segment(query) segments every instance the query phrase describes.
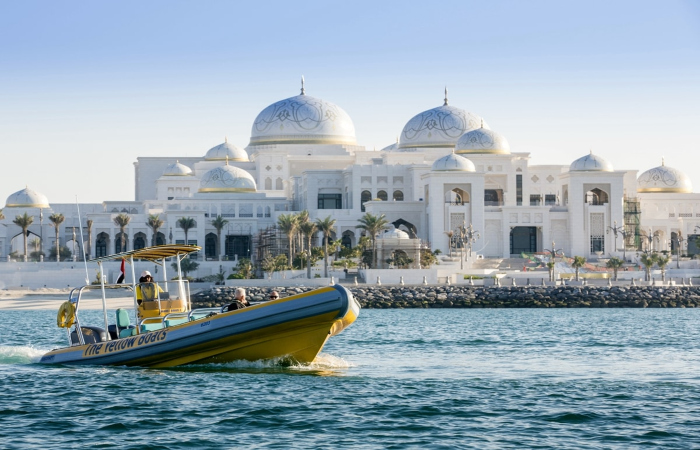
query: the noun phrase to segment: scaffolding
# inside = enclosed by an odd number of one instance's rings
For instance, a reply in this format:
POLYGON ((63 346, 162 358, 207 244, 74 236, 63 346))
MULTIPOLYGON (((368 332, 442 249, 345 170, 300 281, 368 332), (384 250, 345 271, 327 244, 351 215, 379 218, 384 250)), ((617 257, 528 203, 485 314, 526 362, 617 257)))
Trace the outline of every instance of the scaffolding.
POLYGON ((641 218, 641 212, 640 203, 637 198, 624 197, 624 226, 626 235, 624 244, 626 249, 633 249, 638 251, 642 251, 642 242, 640 222, 641 218))

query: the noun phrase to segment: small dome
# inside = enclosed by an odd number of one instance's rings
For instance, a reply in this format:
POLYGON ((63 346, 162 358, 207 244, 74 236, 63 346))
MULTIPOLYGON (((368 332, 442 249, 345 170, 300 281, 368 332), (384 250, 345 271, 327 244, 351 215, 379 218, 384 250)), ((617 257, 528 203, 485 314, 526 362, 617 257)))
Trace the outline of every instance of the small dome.
POLYGON ((591 150, 589 154, 576 160, 570 165, 570 172, 612 172, 613 168, 612 164, 604 158, 593 154, 591 150))
POLYGON ((381 151, 395 151, 399 149, 399 141, 398 136, 396 142, 381 149, 381 151))
POLYGON ((238 148, 232 144, 228 143, 227 138, 225 142, 212 148, 206 153, 205 158, 206 161, 223 161, 227 159, 230 161, 249 161, 248 153, 244 150, 238 148))
POLYGON ((482 127, 489 129, 488 125, 484 123, 482 118, 474 114, 452 106, 448 106, 447 91, 445 89, 445 101, 443 105, 423 112, 411 118, 404 127, 400 136, 400 142, 399 146, 401 149, 421 147, 441 147, 454 148, 459 138, 465 133, 482 127))
POLYGON ((410 239, 409 234, 399 229, 395 228, 394 229, 388 230, 383 233, 380 237, 382 239, 410 239))
POLYGON ((188 176, 192 175, 192 170, 187 166, 180 163, 177 160, 176 163, 171 164, 167 166, 163 173, 163 176, 188 176))
POLYGON ((26 207, 49 208, 48 200, 46 196, 33 190, 26 188, 12 194, 7 198, 6 207, 26 207))
POLYGON ((666 166, 662 158, 662 165, 651 169, 641 174, 637 180, 637 193, 692 193, 692 185, 690 179, 682 172, 674 168, 666 166))
POLYGON ((354 124, 347 113, 335 104, 306 95, 302 77, 302 85, 301 94, 274 103, 263 110, 256 118, 252 127, 250 145, 293 144, 356 144, 354 124))
POLYGON ((510 147, 505 137, 489 129, 481 127, 475 130, 470 131, 462 135, 456 143, 455 150, 457 154, 510 154, 510 147))
POLYGON ((256 192, 256 184, 252 175, 243 169, 227 165, 212 169, 204 174, 200 182, 199 192, 207 193, 226 192, 256 192))
POLYGON ((435 161, 432 166, 431 171, 451 171, 472 172, 476 172, 475 165, 468 159, 455 153, 451 153, 435 161))

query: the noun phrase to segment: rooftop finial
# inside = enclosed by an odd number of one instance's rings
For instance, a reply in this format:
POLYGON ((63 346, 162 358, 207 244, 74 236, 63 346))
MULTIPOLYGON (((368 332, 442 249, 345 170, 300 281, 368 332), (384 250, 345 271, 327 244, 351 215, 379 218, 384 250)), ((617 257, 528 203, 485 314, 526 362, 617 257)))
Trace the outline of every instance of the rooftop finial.
POLYGON ((482 117, 481 122, 481 127, 483 130, 484 126, 484 122, 482 117))
POLYGON ((446 86, 445 87, 445 91, 444 106, 448 105, 448 90, 446 86))
POLYGON ((305 95, 305 88, 304 86, 305 82, 304 77, 302 74, 301 79, 301 95, 305 95))
POLYGON ((229 158, 227 154, 226 156, 226 166, 230 165, 229 164, 229 158))
POLYGON ((662 166, 665 166, 665 159, 666 158, 662 157, 662 166))
POLYGON ((399 144, 399 137, 397 134, 396 139, 396 144, 399 144))
POLYGON ((593 155, 592 149, 590 149, 589 152, 590 155, 593 155))
POLYGON ((225 136, 225 143, 228 143, 227 136, 225 136))

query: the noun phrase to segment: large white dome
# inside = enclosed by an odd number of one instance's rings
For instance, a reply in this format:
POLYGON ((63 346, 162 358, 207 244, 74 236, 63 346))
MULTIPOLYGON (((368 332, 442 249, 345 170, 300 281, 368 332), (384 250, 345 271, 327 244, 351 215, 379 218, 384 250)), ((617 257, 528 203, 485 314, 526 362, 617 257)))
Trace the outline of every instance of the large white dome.
POLYGON ((589 154, 574 161, 570 166, 570 172, 613 172, 613 167, 611 163, 601 156, 595 155, 591 151, 589 154))
POLYGON ((470 131, 461 136, 457 142, 455 148, 456 154, 510 154, 510 149, 509 144, 503 136, 489 129, 483 128, 470 131))
POLYGON ((460 137, 465 133, 477 129, 483 125, 484 128, 489 129, 488 125, 484 123, 482 118, 477 115, 449 105, 446 94, 445 103, 441 106, 422 112, 411 119, 404 127, 400 136, 399 148, 403 149, 421 147, 442 147, 453 148, 460 137))
POLYGON ((12 194, 7 198, 6 205, 7 208, 16 207, 26 207, 45 208, 49 208, 48 200, 46 196, 38 192, 32 190, 27 187, 12 194))
POLYGON ((432 166, 432 171, 451 171, 472 172, 476 172, 475 166, 472 161, 464 157, 454 153, 451 153, 435 161, 432 166))
POLYGON ((207 193, 226 192, 256 192, 256 184, 252 175, 243 169, 227 165, 212 169, 204 174, 200 182, 199 192, 207 193))
POLYGON ((223 161, 228 159, 230 161, 249 161, 249 157, 246 151, 231 144, 225 138, 225 142, 212 148, 206 153, 205 158, 206 161, 223 161))
POLYGON ((662 165, 646 171, 639 176, 637 182, 637 192, 642 193, 692 193, 692 185, 690 179, 682 172, 674 168, 666 166, 662 159, 662 165))
POLYGON ((291 144, 356 144, 354 124, 347 113, 335 104, 313 97, 306 95, 302 83, 302 94, 276 102, 264 109, 256 118, 252 127, 250 145, 291 144))

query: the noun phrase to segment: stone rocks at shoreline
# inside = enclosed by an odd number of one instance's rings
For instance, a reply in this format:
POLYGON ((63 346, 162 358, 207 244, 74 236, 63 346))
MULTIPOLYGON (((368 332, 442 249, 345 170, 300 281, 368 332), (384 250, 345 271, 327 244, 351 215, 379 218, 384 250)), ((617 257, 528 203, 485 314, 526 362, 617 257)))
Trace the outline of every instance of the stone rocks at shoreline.
MULTIPOLYGON (((508 287, 456 286, 439 286, 353 286, 348 288, 364 308, 631 308, 671 308, 700 307, 700 286, 648 286, 610 287, 606 286, 508 287)), ((217 307, 233 302, 234 287, 218 286, 192 296, 193 307, 217 307)), ((277 290, 282 298, 316 289, 308 287, 257 288, 246 287, 247 297, 251 302, 266 301, 268 293, 273 290, 277 290)))

